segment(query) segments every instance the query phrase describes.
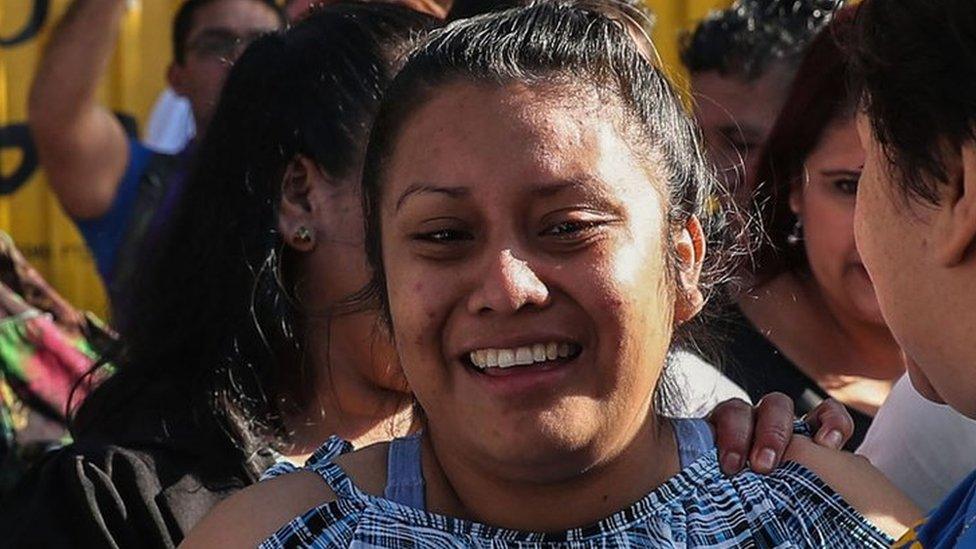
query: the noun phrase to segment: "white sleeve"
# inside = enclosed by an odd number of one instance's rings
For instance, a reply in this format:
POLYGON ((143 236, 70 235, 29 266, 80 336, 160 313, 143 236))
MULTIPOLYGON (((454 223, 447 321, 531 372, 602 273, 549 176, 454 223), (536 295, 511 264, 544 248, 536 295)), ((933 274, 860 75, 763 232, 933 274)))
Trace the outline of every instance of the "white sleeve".
POLYGON ((668 417, 689 418, 699 418, 707 416, 717 404, 732 398, 737 398, 752 403, 747 393, 723 374, 714 366, 693 353, 683 350, 675 350, 669 357, 668 367, 662 377, 661 383, 673 389, 678 394, 665 394, 666 401, 660 413, 668 417))
POLYGON ((912 386, 905 375, 894 387, 873 421, 863 443, 856 453, 864 456, 922 509, 927 511, 933 509, 962 479, 976 468, 976 422, 956 412, 952 408, 926 400, 912 386))
POLYGON ((144 144, 153 151, 169 154, 176 154, 182 151, 195 134, 195 125, 191 107, 189 101, 178 95, 171 89, 167 88, 160 94, 153 107, 144 137, 144 144))

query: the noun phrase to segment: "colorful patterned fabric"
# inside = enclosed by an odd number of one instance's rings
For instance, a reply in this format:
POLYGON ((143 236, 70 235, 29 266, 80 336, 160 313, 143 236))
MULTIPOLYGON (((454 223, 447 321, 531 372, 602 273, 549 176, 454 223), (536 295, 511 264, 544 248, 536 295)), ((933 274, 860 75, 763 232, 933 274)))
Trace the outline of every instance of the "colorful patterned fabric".
MULTIPOLYGON (((304 467, 309 468, 329 462, 341 455, 353 450, 351 443, 333 435, 310 456, 306 461, 304 467)), ((299 470, 294 464, 285 460, 283 456, 278 456, 275 464, 267 469, 260 477, 260 481, 266 480, 299 470)))
MULTIPOLYGON (((62 443, 67 437, 66 418, 84 399, 92 384, 79 382, 89 371, 103 350, 113 343, 116 336, 94 317, 76 310, 56 292, 24 258, 8 235, 0 231, 0 493, 13 484, 32 458, 48 447, 62 443)), ((109 367, 90 380, 94 382, 111 373, 109 367)))
MULTIPOLYGON (((0 383, 17 386, 20 394, 28 393, 38 406, 45 406, 58 417, 64 417, 70 394, 77 380, 87 372, 94 362, 96 354, 85 338, 68 336, 56 326, 50 316, 35 312, 0 320, 0 363, 3 367, 0 377, 0 383)), ((79 402, 87 393, 87 387, 81 386, 74 402, 79 402)))
POLYGON ((940 549, 976 547, 976 470, 960 484, 950 494, 928 517, 910 531, 894 545, 892 549, 940 549))
POLYGON ((56 325, 50 315, 32 309, 26 313, 0 319, 0 493, 14 484, 36 454, 51 445, 60 445, 67 441, 67 431, 63 427, 67 416, 87 395, 90 384, 76 384, 89 370, 95 362, 95 353, 86 339, 68 334, 56 325), (50 440, 32 440, 22 433, 38 430, 31 427, 31 422, 42 420, 31 416, 31 412, 37 413, 55 426, 61 424, 60 432, 46 433, 50 440))
POLYGON ((789 463, 768 477, 748 472, 729 479, 720 470, 713 446, 674 477, 635 504, 591 526, 550 534, 514 531, 435 514, 362 492, 335 462, 318 463, 309 468, 323 477, 339 499, 316 507, 288 523, 260 546, 264 549, 307 547, 361 547, 394 549, 424 547, 533 548, 554 547, 666 547, 777 548, 800 547, 849 548, 886 548, 893 541, 869 523, 811 471, 796 463, 789 463))

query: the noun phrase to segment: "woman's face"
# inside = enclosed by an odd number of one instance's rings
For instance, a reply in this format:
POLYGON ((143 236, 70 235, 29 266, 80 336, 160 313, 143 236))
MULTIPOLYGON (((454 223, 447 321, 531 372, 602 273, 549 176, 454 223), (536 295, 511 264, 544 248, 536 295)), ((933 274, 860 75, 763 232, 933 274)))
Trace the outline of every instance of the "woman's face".
POLYGON ((883 324, 874 289, 855 246, 853 221, 857 187, 865 156, 859 140, 854 119, 846 117, 833 122, 826 127, 820 141, 806 159, 804 181, 796 185, 791 196, 791 207, 803 223, 803 244, 809 265, 817 284, 823 292, 833 313, 845 315, 856 321, 883 324))
POLYGON ((614 118, 616 110, 585 91, 550 88, 456 83, 443 86, 405 122, 385 172, 380 208, 383 253, 395 342, 406 377, 425 413, 435 443, 493 470, 536 481, 573 474, 607 458, 630 442, 649 415, 652 394, 671 339, 672 323, 691 316, 674 298, 666 258, 666 207, 659 190, 665 183, 632 153, 614 118))

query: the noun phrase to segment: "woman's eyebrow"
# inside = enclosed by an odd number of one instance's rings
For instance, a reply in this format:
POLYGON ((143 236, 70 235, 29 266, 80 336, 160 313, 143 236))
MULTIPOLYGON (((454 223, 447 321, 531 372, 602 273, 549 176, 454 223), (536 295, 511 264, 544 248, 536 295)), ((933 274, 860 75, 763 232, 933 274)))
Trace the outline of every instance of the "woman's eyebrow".
POLYGON ((443 186, 421 183, 410 185, 399 197, 396 204, 395 211, 399 211, 404 203, 410 198, 419 194, 425 194, 430 193, 443 194, 451 198, 460 198, 470 195, 470 188, 462 186, 443 186))
POLYGON ((857 169, 853 170, 849 169, 827 169, 825 170, 821 170, 821 174, 828 177, 842 176, 859 177, 861 173, 862 169, 857 169))
POLYGON ((589 195, 601 195, 605 194, 607 186, 605 182, 601 179, 596 177, 586 177, 584 176, 538 183, 532 186, 530 193, 539 197, 548 197, 553 196, 568 190, 576 190, 581 191, 589 195))

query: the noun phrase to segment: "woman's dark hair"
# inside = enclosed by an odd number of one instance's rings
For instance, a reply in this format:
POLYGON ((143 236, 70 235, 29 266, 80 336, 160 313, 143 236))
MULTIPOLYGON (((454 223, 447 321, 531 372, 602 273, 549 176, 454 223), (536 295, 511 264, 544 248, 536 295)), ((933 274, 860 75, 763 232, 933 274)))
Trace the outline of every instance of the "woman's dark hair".
MULTIPOLYGON (((619 116, 633 147, 658 164, 667 183, 668 215, 671 226, 682 226, 694 214, 701 219, 710 247, 701 281, 705 296, 732 268, 727 242, 741 238, 739 218, 719 210, 723 202, 716 177, 702 154, 698 128, 685 111, 682 100, 652 59, 656 57, 639 20, 640 14, 627 9, 623 3, 552 0, 457 21, 436 32, 412 54, 384 97, 368 146, 363 180, 367 254, 375 274, 371 289, 389 317, 381 244, 380 204, 388 163, 405 122, 441 88, 459 80, 500 86, 510 83, 562 87, 573 93, 588 92, 598 94, 604 107, 619 116)), ((690 335, 685 326, 675 339, 679 341, 690 335)))
POLYGON ((837 13, 834 19, 811 44, 797 74, 757 165, 755 177, 754 204, 762 214, 763 226, 768 237, 757 255, 756 270, 760 283, 786 270, 797 272, 807 269, 806 257, 802 246, 790 246, 787 238, 794 230, 797 218, 790 208, 789 199, 791 190, 804 182, 806 159, 819 144, 826 128, 840 119, 853 118, 856 111, 857 99, 848 85, 849 67, 849 46, 853 30, 854 7, 849 7, 837 13))
POLYGON ((858 9, 856 41, 853 62, 854 81, 862 94, 863 108, 870 120, 873 132, 892 165, 896 183, 905 197, 936 205, 940 195, 939 186, 948 181, 943 154, 947 147, 959 148, 965 142, 976 139, 976 3, 971 0, 865 0, 858 9))
MULTIPOLYGON (((454 0, 447 15, 447 21, 469 18, 474 16, 496 11, 501 11, 531 4, 533 0, 454 0)), ((628 9, 640 11, 644 17, 641 23, 647 32, 652 32, 654 24, 654 13, 643 0, 616 0, 621 4, 625 4, 628 9)))
POLYGON ((833 12, 844 4, 844 0, 738 0, 729 8, 712 12, 690 33, 683 35, 681 43, 681 58, 686 68, 692 73, 718 71, 724 75, 732 75, 750 81, 762 75, 772 62, 785 61, 795 68, 809 43, 829 21, 833 12))
POLYGON ((278 229, 282 175, 298 154, 313 159, 333 181, 358 174, 368 133, 382 93, 416 35, 433 26, 434 19, 397 5, 348 1, 328 5, 285 32, 260 37, 244 53, 230 73, 216 112, 196 158, 195 167, 170 228, 137 292, 128 355, 115 373, 88 398, 76 421, 76 432, 114 435, 126 429, 130 416, 151 414, 170 429, 181 427, 207 448, 217 464, 251 458, 254 452, 287 436, 281 421, 281 402, 288 397, 297 408, 315 372, 307 371, 303 353, 303 319, 321 312, 305 310, 295 296, 296 275, 289 266, 293 256, 278 229))

